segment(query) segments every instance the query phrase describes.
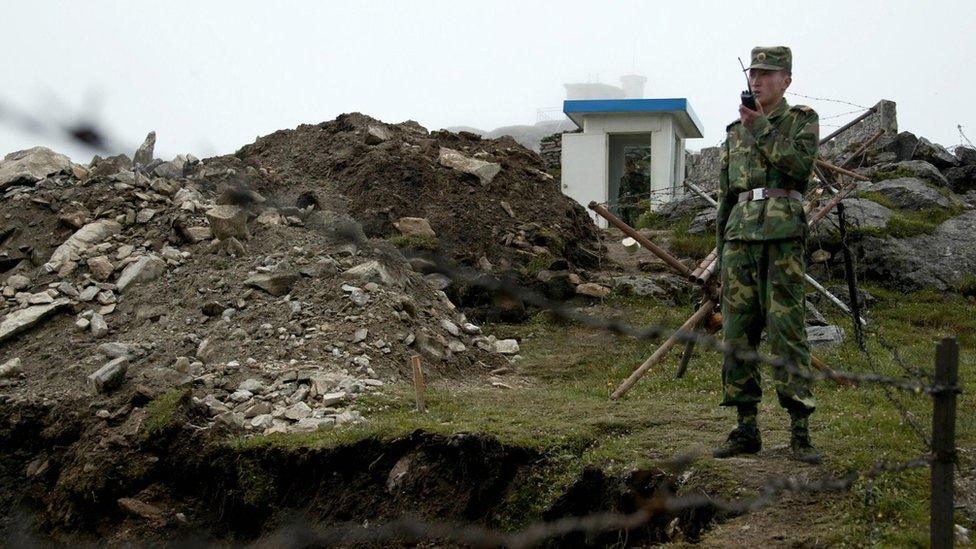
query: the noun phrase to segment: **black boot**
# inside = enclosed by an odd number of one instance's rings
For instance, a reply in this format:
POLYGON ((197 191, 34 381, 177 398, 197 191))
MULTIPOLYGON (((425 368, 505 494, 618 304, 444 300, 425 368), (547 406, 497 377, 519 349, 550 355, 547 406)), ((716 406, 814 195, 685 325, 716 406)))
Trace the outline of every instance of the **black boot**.
POLYGON ((738 425, 728 436, 727 440, 721 445, 713 450, 713 456, 717 458, 725 458, 743 454, 754 454, 760 452, 762 444, 757 422, 757 406, 753 404, 738 406, 738 425))
POLYGON ((803 414, 791 413, 791 450, 793 459, 806 463, 815 464, 819 464, 822 459, 822 455, 811 443, 808 424, 808 420, 809 414, 803 414))

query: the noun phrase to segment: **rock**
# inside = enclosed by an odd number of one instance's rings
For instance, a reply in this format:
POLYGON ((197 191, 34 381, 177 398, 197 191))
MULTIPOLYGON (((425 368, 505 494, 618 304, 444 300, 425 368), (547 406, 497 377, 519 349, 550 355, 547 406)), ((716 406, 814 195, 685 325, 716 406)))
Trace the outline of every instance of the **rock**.
POLYGON ((366 144, 372 145, 376 145, 389 140, 393 137, 392 136, 389 130, 383 126, 375 124, 368 124, 366 134, 364 140, 366 144))
POLYGON ((495 340, 494 347, 494 352, 501 354, 512 355, 517 354, 520 350, 518 342, 514 339, 495 340))
POLYGON ((925 138, 919 138, 917 147, 914 152, 913 159, 925 161, 930 163, 940 169, 945 169, 953 167, 958 164, 958 160, 954 155, 950 153, 942 146, 931 142, 925 138))
POLYGON ((308 405, 300 401, 285 409, 283 416, 287 418, 296 421, 309 417, 312 411, 308 405))
POLYGON ((279 297, 289 293, 297 281, 299 277, 296 273, 278 273, 260 274, 252 276, 245 281, 245 285, 259 289, 273 296, 279 297))
POLYGON ((189 373, 191 363, 189 357, 182 356, 177 358, 174 362, 173 369, 179 372, 184 374, 189 373))
POLYGON ((623 276, 619 277, 613 277, 613 289, 625 295, 646 296, 663 296, 667 294, 667 291, 655 283, 654 280, 648 277, 630 276, 623 276))
POLYGON ((263 401, 252 405, 243 411, 243 416, 245 419, 249 419, 264 415, 270 415, 273 410, 273 408, 270 403, 263 401))
POLYGON ((322 395, 322 406, 330 407, 341 403, 347 400, 349 395, 343 391, 336 392, 326 393, 322 395))
POLYGON ((66 226, 76 230, 81 228, 88 222, 90 221, 87 211, 75 211, 65 214, 59 215, 58 220, 66 226))
POLYGON ((937 291, 945 291, 953 288, 963 277, 976 271, 976 211, 969 211, 939 225, 933 234, 901 239, 890 239, 866 238, 859 245, 864 258, 861 262, 870 278, 891 283, 903 290, 931 289, 937 291))
POLYGON ((87 382, 92 394, 96 394, 108 392, 121 385, 124 380, 128 365, 128 359, 124 357, 120 357, 112 360, 91 374, 87 378, 87 382))
POLYGON ((351 411, 346 411, 341 413, 336 416, 335 421, 336 425, 351 423, 355 423, 361 421, 362 417, 361 413, 352 409, 351 411))
POLYGON ((844 336, 844 332, 840 327, 833 325, 825 326, 807 326, 806 331, 808 342, 811 347, 827 347, 839 345, 843 342, 844 336))
MULTIPOLYGON (((845 217, 849 230, 853 228, 866 229, 884 229, 894 212, 888 208, 869 199, 863 198, 847 198, 842 201, 845 212, 845 217)), ((823 220, 812 229, 811 236, 814 240, 829 240, 833 238, 839 238, 839 220, 836 209, 832 209, 823 220)))
POLYGON ((230 205, 221 205, 210 209, 206 212, 206 216, 210 223, 211 230, 215 238, 222 240, 232 237, 241 241, 250 240, 250 235, 247 226, 247 212, 238 206, 230 205))
POLYGON ((46 292, 37 292, 39 293, 30 294, 27 301, 31 305, 37 305, 48 304, 53 303, 54 297, 50 293, 46 292))
POLYGON ((161 258, 154 255, 140 257, 136 262, 128 264, 123 270, 116 284, 119 291, 123 291, 131 285, 136 284, 150 282, 160 277, 166 271, 166 262, 161 258))
POLYGON ((394 276, 383 264, 376 260, 372 260, 350 268, 341 274, 345 277, 355 278, 367 282, 374 282, 389 285, 403 286, 403 281, 399 278, 394 276))
POLYGON ((41 305, 36 305, 12 312, 6 315, 0 323, 0 342, 5 341, 15 336, 32 328, 56 313, 60 312, 70 306, 70 300, 66 298, 59 298, 52 303, 41 305))
POLYGON ((238 385, 237 389, 239 390, 248 391, 253 393, 258 394, 263 392, 265 388, 264 382, 258 379, 250 378, 243 381, 238 385))
POLYGON ((358 328, 354 333, 352 337, 352 343, 359 343, 363 341, 367 338, 368 334, 368 329, 364 327, 362 328, 358 328))
POLYGON ((133 157, 133 163, 145 167, 154 161, 154 148, 156 140, 156 135, 154 131, 150 131, 147 135, 144 141, 136 151, 133 157))
POLYGON ((913 210, 921 210, 931 208, 947 208, 955 202, 953 201, 919 179, 905 177, 907 178, 890 179, 868 184, 862 190, 879 193, 899 208, 913 210))
POLYGON ((440 322, 441 327, 451 335, 455 337, 459 337, 461 333, 460 328, 456 324, 451 321, 447 319, 442 319, 440 322))
POLYGON ((215 423, 229 427, 233 429, 242 429, 245 425, 245 420, 242 414, 228 411, 214 416, 215 423))
POLYGON ((66 156, 55 152, 45 147, 34 147, 34 148, 13 152, 6 155, 0 163, 0 190, 15 185, 33 184, 55 174, 62 173, 71 173, 73 165, 70 159, 66 156))
POLYGON ((826 319, 813 304, 809 300, 805 300, 805 310, 806 308, 805 323, 808 326, 826 326, 828 323, 826 319))
POLYGON ((962 194, 972 190, 976 190, 976 163, 947 169, 945 173, 949 188, 954 192, 958 194, 962 194))
POLYGON ((462 330, 465 334, 470 335, 476 335, 481 334, 482 331, 480 327, 469 322, 465 322, 462 326, 462 330))
POLYGON ((119 498, 117 502, 120 508, 130 514, 150 521, 157 522, 162 521, 165 517, 164 511, 159 508, 152 505, 133 498, 119 498))
POLYGON ((610 295, 611 291, 610 289, 599 284, 593 283, 586 283, 576 286, 576 294, 602 299, 610 295))
POLYGON ((195 354, 196 358, 206 363, 213 359, 216 352, 216 348, 211 342, 210 338, 204 338, 199 344, 195 354))
POLYGON ((906 131, 898 134, 881 148, 882 151, 895 154, 898 161, 907 161, 913 159, 919 140, 915 135, 906 131))
POLYGON ((961 146, 957 146, 954 150, 954 155, 960 165, 965 166, 971 166, 976 165, 976 148, 961 146))
POLYGON ((90 320, 83 318, 78 318, 75 323, 76 328, 80 331, 85 331, 89 329, 90 325, 90 320))
POLYGON ((0 379, 12 378, 22 374, 22 360, 18 357, 7 361, 0 366, 0 379))
POLYGON ((927 162, 916 160, 914 161, 906 161, 894 163, 877 165, 864 171, 866 176, 879 181, 909 177, 913 177, 917 179, 923 180, 939 187, 943 187, 947 186, 947 179, 936 167, 927 162))
POLYGON ((273 414, 267 413, 256 416, 251 420, 250 424, 253 428, 260 429, 264 430, 270 428, 274 425, 273 414))
POLYGON ((428 220, 424 218, 408 217, 401 217, 398 221, 393 223, 395 227, 402 235, 409 236, 436 237, 436 234, 431 227, 428 220))
POLYGON ((154 178, 150 184, 150 188, 162 195, 170 197, 174 196, 179 189, 178 184, 162 178, 154 178))
POLYGON ((156 210, 149 208, 143 208, 137 213, 136 218, 136 223, 141 224, 146 224, 155 216, 156 210))
POLYGON ((212 238, 212 232, 210 227, 204 227, 188 227, 185 232, 185 234, 191 243, 198 243, 212 238))
POLYGON ((333 418, 317 418, 307 417, 300 420, 289 428, 289 432, 313 432, 319 429, 333 425, 337 421, 333 418))
POLYGON ((441 273, 432 273, 424 276, 424 279, 430 287, 435 290, 444 291, 451 286, 452 282, 450 278, 441 273))
POLYGON ((90 320, 90 330, 93 337, 99 339, 108 335, 109 329, 106 322, 101 314, 95 313, 90 320))
POLYGON ((23 290, 27 288, 31 285, 31 279, 26 276, 19 274, 14 274, 7 278, 6 283, 9 286, 14 290, 17 291, 23 290))
POLYGON ((86 262, 90 272, 95 279, 103 282, 109 280, 114 271, 114 267, 106 255, 89 258, 86 262))
POLYGON ((85 250, 92 246, 100 243, 109 237, 119 233, 122 228, 120 224, 111 220, 102 219, 85 225, 73 234, 55 250, 48 262, 43 265, 44 272, 51 272, 59 270, 63 264, 71 260, 72 256, 79 256, 85 250))
POLYGON ((100 288, 97 286, 90 286, 79 292, 78 300, 82 302, 89 302, 93 300, 100 292, 100 288))
POLYGON ((173 161, 159 162, 152 170, 152 174, 156 176, 171 180, 178 179, 183 175, 181 166, 173 161))
POLYGON ((200 402, 207 410, 211 416, 215 416, 219 414, 228 412, 229 408, 222 402, 213 395, 209 394, 204 397, 200 402))
POLYGON ((98 351, 107 358, 112 359, 121 357, 125 357, 131 360, 144 353, 142 349, 136 346, 119 342, 106 342, 108 343, 103 343, 98 346, 98 351))
POLYGON ((482 185, 488 186, 501 170, 501 165, 496 163, 492 163, 477 159, 467 157, 455 150, 442 147, 439 152, 438 162, 443 166, 476 176, 480 181, 482 185))
POLYGON ((251 400, 254 396, 252 392, 245 390, 237 390, 228 397, 232 402, 239 403, 243 403, 251 400))

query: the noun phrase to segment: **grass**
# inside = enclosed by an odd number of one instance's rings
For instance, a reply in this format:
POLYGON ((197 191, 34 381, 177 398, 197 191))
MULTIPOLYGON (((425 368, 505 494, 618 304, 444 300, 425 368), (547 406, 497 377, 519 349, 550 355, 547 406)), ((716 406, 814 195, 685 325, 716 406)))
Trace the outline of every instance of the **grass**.
POLYGON ((139 436, 141 440, 146 441, 160 434, 173 425, 179 406, 189 400, 190 392, 185 388, 178 387, 170 389, 153 400, 147 405, 145 419, 141 426, 139 436))
POLYGON ((434 237, 422 235, 393 235, 388 238, 388 241, 398 248, 402 248, 420 250, 429 250, 434 251, 438 249, 438 239, 434 237))
MULTIPOLYGON (((684 379, 673 378, 679 351, 648 372, 621 401, 611 402, 608 394, 657 347, 657 343, 597 332, 575 323, 555 322, 542 313, 523 325, 495 325, 488 329, 498 337, 518 337, 524 358, 518 366, 529 386, 512 390, 494 388, 488 383, 435 383, 428 395, 428 414, 414 412, 409 387, 388 387, 382 395, 368 396, 359 402, 368 421, 361 425, 312 433, 261 437, 235 442, 242 446, 333 447, 368 438, 391 440, 419 429, 440 434, 487 433, 504 443, 534 449, 544 457, 539 466, 523 473, 495 521, 504 528, 519 528, 537 519, 585 466, 594 465, 614 474, 651 466, 674 455, 719 444, 734 421, 733 411, 720 408, 720 354, 698 349, 684 379)), ((819 408, 812 421, 814 439, 828 459, 818 472, 842 475, 851 470, 865 471, 879 460, 903 461, 927 452, 914 430, 880 388, 867 386, 854 389, 823 382, 815 387, 819 408)), ((928 472, 923 470, 858 482, 850 494, 810 496, 824 503, 803 507, 824 542, 850 545, 923 546, 927 543, 928 509, 928 472)), ((927 292, 905 294, 878 286, 868 288, 879 300, 871 307, 872 328, 897 349, 902 362, 932 370, 935 342, 945 335, 956 335, 962 347, 960 376, 963 386, 973 386, 976 337, 976 303, 962 295, 927 292)), ((699 489, 728 498, 754 494, 764 476, 752 468, 762 464, 792 475, 800 467, 786 460, 767 456, 751 463, 706 459, 696 462, 685 490, 699 489)), ((828 363, 847 370, 902 376, 906 374, 877 337, 868 337, 871 361, 848 339, 843 345, 816 353, 828 363)), ((597 312, 602 316, 617 315, 635 325, 663 324, 675 328, 692 309, 671 307, 646 298, 614 297, 597 312)), ((765 377, 760 422, 767 448, 788 442, 787 415, 777 406, 769 374, 765 377)), ((924 430, 931 424, 931 403, 928 397, 897 394, 895 398, 924 430)), ((976 423, 961 420, 957 425, 957 445, 967 448, 976 444, 976 423)), ((976 404, 972 392, 962 393, 958 405, 960 419, 976 404)), ((825 309, 829 318, 850 333, 848 318, 825 309)), ((253 492, 258 495, 266 488, 256 480, 253 492)), ((959 515, 956 521, 967 527, 975 526, 959 515)))

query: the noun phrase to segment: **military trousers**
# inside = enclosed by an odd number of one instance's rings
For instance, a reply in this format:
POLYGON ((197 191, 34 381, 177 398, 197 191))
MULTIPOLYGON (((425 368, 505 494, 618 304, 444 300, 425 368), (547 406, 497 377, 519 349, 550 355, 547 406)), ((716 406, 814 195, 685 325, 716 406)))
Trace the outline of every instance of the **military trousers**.
MULTIPOLYGON (((724 341, 740 349, 757 350, 764 329, 773 355, 792 365, 772 367, 779 404, 792 413, 807 414, 815 409, 815 400, 811 391, 811 381, 796 372, 810 372, 810 353, 805 330, 805 243, 799 239, 758 242, 726 241, 721 258, 722 306, 724 341)), ((727 353, 722 368, 723 395, 722 406, 732 406, 759 402, 762 396, 760 366, 756 362, 742 360, 727 353)))

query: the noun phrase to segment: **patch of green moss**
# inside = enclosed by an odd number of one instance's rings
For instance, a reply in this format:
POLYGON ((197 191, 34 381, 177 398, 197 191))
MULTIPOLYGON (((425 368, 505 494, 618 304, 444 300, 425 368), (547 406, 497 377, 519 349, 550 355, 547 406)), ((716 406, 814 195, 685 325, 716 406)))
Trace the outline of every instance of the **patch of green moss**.
POLYGON ((433 251, 438 249, 439 240, 435 237, 422 235, 395 235, 388 238, 388 241, 398 248, 403 248, 419 250, 429 250, 433 251))
POLYGON ((895 238, 908 238, 925 234, 932 234, 938 225, 897 214, 891 216, 886 225, 886 232, 891 236, 895 238))
POLYGON ((539 241, 544 246, 558 255, 563 255, 566 248, 565 240, 560 237, 549 230, 543 228, 535 232, 535 239, 539 241))
POLYGON ((909 177, 914 177, 917 175, 911 170, 904 167, 900 167, 890 170, 881 170, 874 173, 873 178, 876 181, 909 177))
POLYGON ((186 388, 173 388, 157 397, 147 405, 145 418, 140 429, 140 436, 141 440, 147 440, 163 432, 174 423, 177 411, 181 405, 189 401, 190 393, 186 388))
POLYGON ((547 269, 554 259, 554 256, 548 253, 543 253, 537 255, 523 267, 522 272, 528 278, 534 279, 540 271, 547 269))
POLYGON ((275 485, 273 480, 259 463, 249 458, 241 457, 237 463, 237 486, 241 493, 241 499, 247 504, 253 506, 267 505, 275 496, 275 485))
POLYGON ((863 191, 856 194, 856 197, 870 200, 889 209, 898 210, 898 206, 893 203, 888 197, 876 191, 863 191))

